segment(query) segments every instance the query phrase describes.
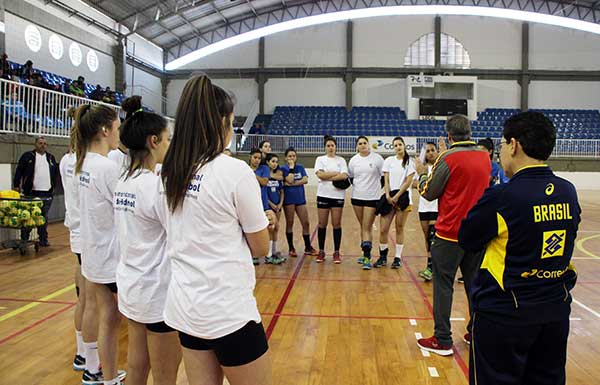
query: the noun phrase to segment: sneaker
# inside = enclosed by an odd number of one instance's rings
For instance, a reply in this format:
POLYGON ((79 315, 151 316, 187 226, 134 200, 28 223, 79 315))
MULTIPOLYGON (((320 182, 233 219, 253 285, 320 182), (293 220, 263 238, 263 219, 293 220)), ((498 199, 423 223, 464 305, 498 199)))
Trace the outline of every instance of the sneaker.
POLYGON ((392 269, 399 269, 402 265, 402 263, 401 258, 397 257, 395 257, 391 266, 392 269))
POLYGON ((362 269, 365 270, 371 270, 372 268, 372 266, 371 259, 365 257, 362 265, 362 269))
POLYGON ((81 371, 85 370, 85 365, 86 361, 85 358, 79 355, 77 355, 74 357, 73 364, 73 370, 77 371, 81 371))
POLYGON ((430 268, 425 268, 425 269, 419 272, 419 276, 426 281, 431 281, 432 279, 432 272, 430 268))
POLYGON ((324 262, 325 258, 325 254, 324 251, 320 251, 317 256, 315 260, 317 263, 321 263, 324 262))
POLYGON ((383 267, 387 265, 387 259, 386 257, 382 257, 380 256, 377 260, 375 264, 374 265, 375 268, 378 268, 383 267))
POLYGON ((342 258, 339 252, 340 251, 335 251, 333 255, 333 260, 334 264, 341 264, 342 262, 342 258))
POLYGON ((458 278, 457 281, 458 283, 463 284, 464 284, 464 279, 462 276, 458 278))
POLYGON ((367 258, 365 256, 361 256, 357 259, 357 263, 360 264, 364 264, 364 263, 367 258))
POLYGON ((464 333, 463 340, 464 342, 469 345, 471 344, 471 333, 466 333, 465 335, 464 333))
POLYGON ((449 356, 453 354, 452 345, 447 345, 449 346, 439 344, 436 337, 433 336, 429 338, 425 338, 417 340, 417 344, 421 349, 444 356, 449 356))
POLYGON ((290 249, 292 250, 289 250, 288 256, 291 258, 297 258, 298 256, 295 250, 294 249, 290 249))
POLYGON ((304 255, 305 257, 314 256, 318 256, 319 254, 319 252, 315 249, 311 247, 311 249, 307 250, 305 250, 304 255))
MULTIPOLYGON (((91 373, 87 370, 84 370, 82 377, 82 385, 102 385, 104 382, 103 375, 101 370, 96 373, 91 373)), ((125 370, 118 370, 118 378, 119 382, 123 381, 126 377, 127 374, 125 370)))
POLYGON ((271 264, 278 265, 282 263, 283 261, 281 258, 276 255, 272 255, 274 256, 266 257, 265 258, 265 264, 271 264))
POLYGON ((258 257, 254 257, 252 258, 253 260, 253 265, 258 266, 256 265, 260 265, 260 259, 258 257))

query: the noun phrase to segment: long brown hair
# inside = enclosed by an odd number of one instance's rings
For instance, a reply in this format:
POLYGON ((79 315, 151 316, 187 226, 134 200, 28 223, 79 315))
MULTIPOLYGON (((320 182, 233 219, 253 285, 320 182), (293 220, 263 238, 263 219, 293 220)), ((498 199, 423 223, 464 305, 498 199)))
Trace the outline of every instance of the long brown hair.
POLYGON ((232 96, 218 86, 214 86, 207 76, 193 76, 186 84, 181 95, 177 109, 173 136, 162 166, 162 177, 169 209, 173 212, 182 205, 190 181, 199 168, 211 161, 222 153, 227 144, 225 143, 227 132, 231 125, 230 117, 233 112, 234 100, 232 96))
POLYGON ((82 104, 77 110, 75 114, 75 142, 76 160, 75 175, 80 172, 89 147, 92 141, 103 127, 107 127, 112 130, 112 124, 118 117, 116 111, 104 105, 98 105, 82 104))

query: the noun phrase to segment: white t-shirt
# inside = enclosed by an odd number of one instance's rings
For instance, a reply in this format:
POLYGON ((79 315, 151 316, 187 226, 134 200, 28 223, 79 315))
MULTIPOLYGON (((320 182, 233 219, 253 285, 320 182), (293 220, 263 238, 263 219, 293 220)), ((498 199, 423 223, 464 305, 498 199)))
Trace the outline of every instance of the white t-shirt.
POLYGON ((120 173, 122 173, 128 168, 130 163, 130 159, 129 155, 118 148, 116 150, 112 150, 108 153, 107 157, 117 163, 120 167, 120 173))
POLYGON ((113 161, 99 154, 88 152, 83 163, 81 171, 76 176, 79 183, 78 192, 80 207, 80 228, 82 243, 82 275, 91 282, 103 284, 116 282, 116 269, 118 261, 118 247, 114 221, 113 194, 119 178, 119 166, 113 161))
MULTIPOLYGON (((315 172, 320 171, 328 172, 349 173, 345 159, 339 156, 329 157, 325 155, 317 157, 314 168, 315 172)), ((317 196, 322 197, 336 199, 345 199, 345 190, 334 187, 332 181, 324 181, 319 178, 317 192, 317 196)))
POLYGON ((73 153, 66 153, 60 161, 59 168, 64 192, 65 210, 66 208, 64 225, 70 229, 70 245, 72 253, 81 253, 80 226, 79 205, 77 191, 74 185, 73 178, 76 160, 76 155, 73 153))
MULTIPOLYGON (((427 201, 424 197, 420 196, 419 199, 419 206, 418 211, 421 212, 438 212, 438 200, 436 199, 432 201, 427 201)), ((427 165, 428 169, 428 176, 432 173, 433 166, 429 164, 427 165)), ((415 173, 414 179, 418 182, 419 181, 419 177, 420 176, 415 173)))
POLYGON ((119 311, 128 318, 141 323, 154 323, 163 321, 163 313, 171 271, 166 252, 167 238, 166 229, 167 213, 165 204, 160 204, 164 196, 159 193, 160 177, 146 169, 127 179, 121 177, 114 192, 115 221, 120 252, 120 257, 116 272, 119 311))
POLYGON ((33 183, 33 191, 48 191, 52 188, 50 176, 50 167, 47 158, 46 154, 42 155, 36 152, 35 155, 36 156, 33 183))
MULTIPOLYGON (((412 174, 416 172, 414 161, 410 159, 405 168, 403 165, 403 160, 398 158, 394 155, 385 159, 383 167, 383 172, 389 172, 389 179, 390 191, 399 190, 401 186, 406 180, 412 174)), ((409 194, 409 203, 412 204, 412 194, 410 186, 408 190, 409 194)))
POLYGON ((247 164, 240 160, 222 154, 198 170, 192 179, 182 206, 174 213, 168 214, 168 255, 171 262, 172 273, 165 305, 164 316, 165 323, 175 329, 200 338, 216 339, 238 330, 251 321, 260 322, 261 319, 253 292, 255 285, 255 271, 250 250, 243 233, 254 233, 265 229, 268 224, 262 205, 260 189, 254 173, 247 164))
POLYGON ((371 152, 368 156, 364 157, 358 154, 352 157, 348 166, 349 176, 353 178, 352 198, 362 200, 378 200, 381 196, 381 177, 384 160, 379 154, 371 152))

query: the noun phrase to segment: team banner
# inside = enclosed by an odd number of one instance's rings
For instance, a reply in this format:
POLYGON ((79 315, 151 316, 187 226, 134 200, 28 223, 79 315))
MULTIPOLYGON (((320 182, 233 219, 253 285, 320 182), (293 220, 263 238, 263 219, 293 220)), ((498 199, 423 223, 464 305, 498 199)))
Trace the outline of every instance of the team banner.
MULTIPOLYGON (((392 142, 394 137, 390 136, 385 137, 373 136, 369 138, 369 142, 372 150, 380 154, 391 154, 395 153, 392 142)), ((403 137, 406 146, 405 151, 407 151, 410 155, 415 156, 417 152, 417 137, 403 137)))

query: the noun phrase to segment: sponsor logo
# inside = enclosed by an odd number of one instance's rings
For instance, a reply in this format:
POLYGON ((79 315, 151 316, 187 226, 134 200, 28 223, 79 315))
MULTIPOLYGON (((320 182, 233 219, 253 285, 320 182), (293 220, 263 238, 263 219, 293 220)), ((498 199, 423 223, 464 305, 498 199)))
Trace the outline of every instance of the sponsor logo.
POLYGON ((530 271, 523 272, 521 275, 522 278, 530 278, 547 279, 551 279, 560 278, 568 269, 567 267, 563 270, 553 270, 533 269, 530 271))
POLYGON ((566 230, 557 230, 553 231, 548 231, 543 233, 542 259, 555 257, 559 256, 563 256, 564 251, 566 234, 566 230))
POLYGON ((548 183, 545 190, 546 195, 550 196, 551 195, 553 194, 554 190, 554 185, 552 183, 548 183))

